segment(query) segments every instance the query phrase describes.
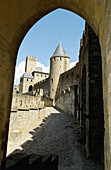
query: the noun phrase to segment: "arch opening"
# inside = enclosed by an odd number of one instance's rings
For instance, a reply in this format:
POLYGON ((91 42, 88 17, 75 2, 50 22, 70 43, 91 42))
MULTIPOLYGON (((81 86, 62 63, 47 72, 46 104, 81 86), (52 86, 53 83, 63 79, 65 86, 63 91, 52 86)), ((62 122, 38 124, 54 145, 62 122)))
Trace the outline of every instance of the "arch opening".
POLYGON ((33 90, 33 86, 31 85, 30 84, 28 91, 29 92, 31 92, 33 90))

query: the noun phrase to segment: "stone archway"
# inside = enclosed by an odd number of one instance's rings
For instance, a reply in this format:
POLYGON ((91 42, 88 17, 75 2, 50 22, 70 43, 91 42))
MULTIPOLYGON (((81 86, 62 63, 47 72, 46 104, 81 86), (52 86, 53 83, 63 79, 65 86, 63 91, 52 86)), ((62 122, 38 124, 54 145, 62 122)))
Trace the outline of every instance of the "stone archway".
POLYGON ((107 163, 106 166, 107 169, 111 167, 111 150, 110 152, 111 145, 111 141, 110 143, 111 138, 110 131, 111 129, 109 121, 110 111, 110 98, 111 90, 110 85, 111 77, 111 73, 110 69, 111 63, 110 47, 111 39, 109 35, 111 32, 110 26, 111 26, 110 22, 108 22, 111 18, 111 14, 110 10, 111 4, 110 0, 90 0, 90 3, 86 0, 69 0, 71 1, 63 0, 58 1, 56 0, 51 1, 51 0, 42 1, 28 0, 30 1, 24 0, 18 1, 1 1, 0 4, 0 62, 0 84, 4 84, 1 88, 0 95, 0 130, 1 128, 0 135, 0 151, 1 155, 0 160, 0 167, 1 163, 5 159, 7 140, 7 136, 9 120, 10 112, 11 101, 11 97, 14 75, 14 71, 17 53, 18 49, 23 38, 32 25, 36 22, 41 18, 50 12, 58 8, 62 8, 67 9, 77 14, 85 19, 91 26, 94 30, 97 35, 98 35, 101 47, 102 57, 103 81, 104 104, 105 118, 105 132, 106 130, 105 139, 105 143, 106 147, 105 152, 105 159, 107 163), (106 48, 107 50, 107 58, 106 55, 106 48), (6 90, 8 86, 8 91, 6 90), (106 32, 104 32, 107 31, 107 35, 106 32))
POLYGON ((31 84, 28 89, 28 92, 31 92, 33 90, 33 86, 31 84))

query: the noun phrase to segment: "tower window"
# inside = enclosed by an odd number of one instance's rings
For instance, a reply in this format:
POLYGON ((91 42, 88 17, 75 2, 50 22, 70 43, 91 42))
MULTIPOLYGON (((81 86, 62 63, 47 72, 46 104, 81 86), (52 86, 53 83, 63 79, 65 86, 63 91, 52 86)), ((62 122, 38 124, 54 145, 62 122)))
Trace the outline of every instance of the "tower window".
POLYGON ((60 56, 60 61, 62 61, 62 58, 60 56))
POLYGON ((54 56, 54 60, 55 62, 55 58, 54 56))
POLYGON ((27 80, 28 82, 28 79, 27 80))
POLYGON ((32 80, 31 81, 32 83, 32 80))
POLYGON ((53 84, 53 77, 51 80, 53 84))

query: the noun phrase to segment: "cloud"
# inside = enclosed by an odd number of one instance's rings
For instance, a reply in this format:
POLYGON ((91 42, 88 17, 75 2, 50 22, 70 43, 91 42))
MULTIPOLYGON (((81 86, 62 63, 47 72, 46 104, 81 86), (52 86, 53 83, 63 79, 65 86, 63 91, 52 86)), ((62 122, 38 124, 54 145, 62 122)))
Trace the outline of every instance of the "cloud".
POLYGON ((50 69, 50 67, 49 66, 45 66, 41 63, 39 62, 38 61, 36 66, 38 67, 42 67, 42 72, 49 73, 50 69))
POLYGON ((15 73, 14 84, 17 84, 15 85, 19 84, 20 78, 23 74, 25 71, 25 61, 21 61, 23 62, 19 63, 19 65, 15 67, 15 73))
POLYGON ((75 66, 78 61, 77 61, 70 63, 69 69, 70 67, 70 69, 75 66))

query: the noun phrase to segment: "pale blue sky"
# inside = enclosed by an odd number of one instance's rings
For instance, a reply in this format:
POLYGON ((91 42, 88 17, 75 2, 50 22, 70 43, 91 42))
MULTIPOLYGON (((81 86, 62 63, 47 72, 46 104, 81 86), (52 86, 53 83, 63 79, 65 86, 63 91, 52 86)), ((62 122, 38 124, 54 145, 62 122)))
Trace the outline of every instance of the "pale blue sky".
POLYGON ((61 9, 58 9, 50 13, 37 22, 29 31, 24 38, 22 42, 18 52, 17 65, 22 61, 25 61, 27 55, 37 57, 37 61, 45 65, 45 66, 49 66, 50 64, 50 58, 54 52, 60 40, 64 49, 66 48, 70 57, 70 62, 75 62, 78 58, 79 51, 80 45, 80 39, 82 36, 85 25, 85 21, 82 18, 75 14, 69 11, 61 9))

